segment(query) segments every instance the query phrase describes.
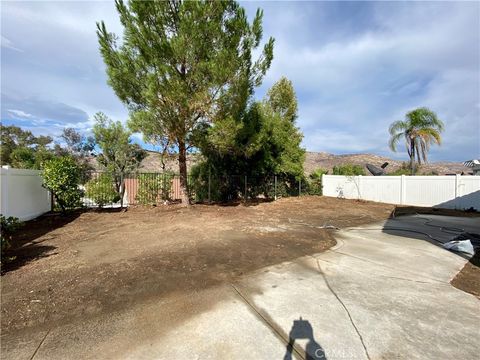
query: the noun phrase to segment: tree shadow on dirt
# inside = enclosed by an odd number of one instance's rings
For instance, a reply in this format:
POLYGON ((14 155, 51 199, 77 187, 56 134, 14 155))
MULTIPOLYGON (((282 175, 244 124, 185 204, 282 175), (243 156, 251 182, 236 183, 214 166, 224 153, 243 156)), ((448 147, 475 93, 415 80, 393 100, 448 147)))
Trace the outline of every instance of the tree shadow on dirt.
POLYGON ((91 210, 85 209, 80 209, 67 212, 65 214, 54 212, 50 212, 32 220, 25 221, 21 227, 12 235, 12 239, 10 240, 11 248, 7 250, 3 255, 1 270, 1 276, 10 271, 15 270, 35 260, 57 254, 52 251, 57 247, 50 245, 43 245, 41 244, 51 238, 43 236, 48 233, 62 227, 78 218, 83 213, 91 210), (43 240, 36 240, 43 237, 43 240))
POLYGON ((313 332, 313 328, 309 321, 301 318, 298 320, 294 320, 292 327, 289 334, 289 342, 286 348, 286 352, 283 358, 285 360, 292 360, 292 354, 296 355, 307 360, 312 360, 327 359, 325 352, 321 345, 315 340, 313 332), (303 355, 303 350, 299 350, 295 348, 295 341, 299 339, 307 339, 308 342, 305 349, 305 353, 303 355))
POLYGON ((7 273, 11 271, 16 270, 27 264, 36 260, 58 254, 57 252, 52 252, 56 247, 48 245, 37 245, 36 243, 32 243, 25 246, 8 252, 4 258, 7 257, 9 261, 2 263, 1 272, 2 276, 7 273))

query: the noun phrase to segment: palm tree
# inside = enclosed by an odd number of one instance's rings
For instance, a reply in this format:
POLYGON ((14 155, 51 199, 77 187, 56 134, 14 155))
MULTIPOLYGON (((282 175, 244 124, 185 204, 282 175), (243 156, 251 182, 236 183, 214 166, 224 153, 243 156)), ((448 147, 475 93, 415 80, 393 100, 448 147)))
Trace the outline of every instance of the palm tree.
POLYGON ((441 138, 440 134, 444 128, 443 122, 439 120, 434 112, 425 107, 423 107, 411 111, 407 113, 404 121, 396 121, 390 125, 389 131, 391 136, 389 143, 391 150, 396 152, 396 146, 402 137, 405 137, 407 151, 410 158, 410 166, 411 174, 415 175, 415 157, 420 165, 422 161, 427 163, 427 155, 431 142, 441 145, 441 138))

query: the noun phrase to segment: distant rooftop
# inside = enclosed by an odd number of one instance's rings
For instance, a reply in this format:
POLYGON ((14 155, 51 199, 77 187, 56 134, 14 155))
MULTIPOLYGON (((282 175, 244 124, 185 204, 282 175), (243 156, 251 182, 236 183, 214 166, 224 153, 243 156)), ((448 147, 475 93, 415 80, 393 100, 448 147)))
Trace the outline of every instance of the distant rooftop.
POLYGON ((472 159, 474 160, 469 160, 464 162, 463 164, 467 167, 472 168, 480 167, 480 160, 478 159, 472 159))

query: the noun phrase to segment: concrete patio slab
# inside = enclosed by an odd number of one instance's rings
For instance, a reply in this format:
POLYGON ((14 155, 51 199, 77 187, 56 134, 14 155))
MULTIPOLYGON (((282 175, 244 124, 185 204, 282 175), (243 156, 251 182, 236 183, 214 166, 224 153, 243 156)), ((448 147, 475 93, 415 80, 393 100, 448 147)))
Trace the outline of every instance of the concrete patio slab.
MULTIPOLYGON (((418 234, 386 231, 385 226, 404 227, 447 239, 449 235, 412 217, 403 217, 391 221, 337 232, 338 244, 329 251, 261 269, 244 276, 234 283, 208 289, 185 296, 174 296, 137 305, 122 313, 108 314, 52 329, 30 332, 2 338, 5 359, 67 359, 71 358, 186 359, 287 359, 294 358, 317 359, 442 359, 450 358, 477 359, 480 352, 480 300, 451 286, 448 281, 466 264, 466 259, 425 240, 418 234)), ((460 226, 469 230, 479 232, 478 219, 434 218, 443 226, 460 226)))
POLYGON ((312 323, 317 342, 322 345, 326 358, 332 359, 353 358, 388 359, 392 358, 421 359, 453 358, 474 359, 479 355, 480 348, 476 339, 480 334, 480 302, 473 296, 451 286, 449 282, 466 262, 464 258, 418 237, 410 238, 411 232, 394 231, 395 235, 386 233, 385 227, 403 228, 427 233, 436 238, 445 237, 447 242, 452 235, 430 225, 436 223, 446 227, 462 226, 466 231, 480 231, 478 219, 454 219, 432 216, 433 223, 427 224, 416 217, 405 217, 356 229, 346 229, 337 235, 339 242, 331 251, 300 259, 291 264, 274 268, 270 273, 247 277, 243 282, 243 290, 248 296, 250 288, 256 289, 256 295, 252 295, 250 302, 271 318, 286 332, 294 317, 301 316, 312 323), (354 332, 345 330, 345 321, 354 332), (364 349, 358 347, 358 339, 362 344, 364 349), (258 289, 264 290, 258 295, 258 289))
MULTIPOLYGON (((153 301, 139 305, 123 313, 98 317, 81 322, 50 329, 47 336, 43 333, 35 338, 37 346, 42 340, 41 345, 35 353, 34 359, 173 359, 198 359, 243 358, 248 357, 257 358, 282 357, 286 347, 276 333, 258 318, 255 312, 242 300, 231 286, 224 286, 192 294, 187 297, 173 297, 165 301, 153 301)), ((37 332, 33 331, 16 338, 6 339, 6 351, 1 358, 30 359, 35 350, 28 340, 37 332), (23 346, 26 341, 29 346, 23 346)))

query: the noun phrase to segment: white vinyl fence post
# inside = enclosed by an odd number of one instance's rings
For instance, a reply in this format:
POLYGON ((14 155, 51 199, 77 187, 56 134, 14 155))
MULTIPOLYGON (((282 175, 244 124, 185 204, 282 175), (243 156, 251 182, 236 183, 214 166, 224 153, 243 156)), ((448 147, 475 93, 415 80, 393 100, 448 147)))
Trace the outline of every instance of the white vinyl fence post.
POLYGON ((460 174, 456 174, 454 183, 455 189, 454 193, 455 197, 454 204, 454 208, 457 209, 459 208, 459 204, 461 200, 459 199, 462 195, 460 187, 462 181, 461 176, 460 174))
POLYGON ((358 184, 357 188, 358 194, 358 199, 361 200, 362 198, 361 194, 363 193, 362 184, 362 175, 358 175, 358 184))
POLYGON ((405 204, 406 194, 406 188, 405 179, 405 175, 401 175, 400 178, 400 204, 403 205, 405 204))

